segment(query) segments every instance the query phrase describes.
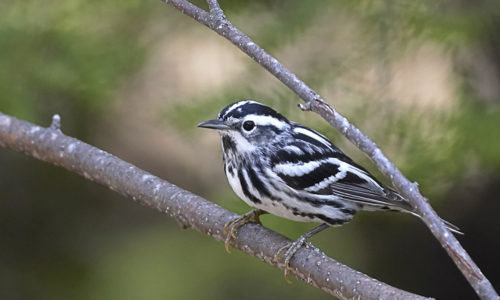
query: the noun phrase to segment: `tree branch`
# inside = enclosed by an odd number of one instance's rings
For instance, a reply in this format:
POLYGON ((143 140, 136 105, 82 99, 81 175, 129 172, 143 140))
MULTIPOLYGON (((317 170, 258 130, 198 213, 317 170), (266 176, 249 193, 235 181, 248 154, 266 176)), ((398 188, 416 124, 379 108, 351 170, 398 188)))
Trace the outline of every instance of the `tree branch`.
MULTIPOLYGON (((219 241, 224 242, 226 237, 223 233, 224 224, 238 216, 234 213, 230 212, 221 207, 138 168, 108 153, 62 133, 58 127, 51 126, 46 129, 4 114, 0 113, 0 146, 16 151, 74 172, 134 200, 142 205, 155 209, 172 217, 185 228, 191 228, 210 236, 219 241)), ((393 287, 369 277, 342 264, 328 257, 318 249, 312 246, 300 249, 294 256, 292 275, 341 299, 429 299, 393 287)), ((284 261, 274 261, 274 254, 291 240, 258 224, 248 224, 238 229, 237 237, 231 240, 231 245, 244 252, 280 269, 284 269, 284 261)), ((59 124, 60 118, 54 116, 55 121, 59 124)))
POLYGON ((410 182, 401 172, 383 153, 371 140, 326 102, 323 98, 259 46, 227 20, 223 13, 211 13, 220 8, 216 0, 207 0, 210 8, 210 13, 185 0, 163 0, 168 4, 224 37, 266 69, 298 95, 306 103, 299 106, 303 110, 310 110, 318 114, 339 131, 370 158, 384 175, 391 179, 393 186, 404 196, 408 199, 432 233, 447 252, 481 299, 500 299, 498 295, 491 284, 451 232, 446 227, 426 199, 419 191, 417 183, 410 182))
POLYGON ((217 0, 207 0, 207 3, 209 7, 210 13, 210 14, 214 15, 215 14, 220 16, 223 12, 217 0))

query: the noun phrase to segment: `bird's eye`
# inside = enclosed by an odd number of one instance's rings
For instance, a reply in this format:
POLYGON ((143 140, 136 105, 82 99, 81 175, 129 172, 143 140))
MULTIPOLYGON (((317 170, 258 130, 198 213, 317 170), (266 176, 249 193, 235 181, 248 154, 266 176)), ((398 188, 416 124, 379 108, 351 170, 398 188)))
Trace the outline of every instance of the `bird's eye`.
POLYGON ((252 121, 245 121, 242 126, 245 131, 250 131, 255 127, 255 123, 252 121))

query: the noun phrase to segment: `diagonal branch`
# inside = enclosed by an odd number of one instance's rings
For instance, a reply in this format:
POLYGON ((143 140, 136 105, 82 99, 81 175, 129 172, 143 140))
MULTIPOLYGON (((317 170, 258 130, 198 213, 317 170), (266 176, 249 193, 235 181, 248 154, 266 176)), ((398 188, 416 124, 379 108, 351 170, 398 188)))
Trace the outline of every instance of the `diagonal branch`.
MULTIPOLYGON (((0 146, 16 151, 46 162, 59 166, 83 176, 88 179, 103 185, 143 205, 157 210, 168 215, 176 220, 185 228, 191 228, 210 236, 219 241, 224 242, 226 237, 222 232, 225 223, 237 217, 234 213, 148 173, 108 153, 62 133, 59 128, 59 116, 55 115, 51 126, 46 129, 4 114, 0 113, 0 146)), ((292 274, 306 282, 342 299, 413 299, 417 300, 428 299, 393 287, 369 277, 342 264, 328 257, 317 248, 310 246, 299 250, 294 257, 292 274)), ((248 224, 239 229, 237 237, 231 240, 232 246, 269 264, 281 269, 285 267, 283 261, 278 262, 274 260, 275 253, 282 247, 292 241, 287 238, 258 224, 248 224)))
POLYGON ((391 179, 393 185, 409 200, 433 234, 469 282, 481 299, 500 299, 498 295, 491 284, 453 235, 447 228, 429 204, 427 200, 419 191, 417 183, 410 182, 401 172, 383 153, 377 145, 326 102, 321 96, 308 86, 290 71, 226 19, 216 0, 207 0, 210 8, 210 13, 185 0, 163 0, 168 4, 224 37, 266 69, 298 95, 306 103, 299 105, 301 109, 313 111, 317 113, 338 130, 370 158, 384 175, 391 179), (213 13, 216 9, 217 13, 213 13))
POLYGON ((211 14, 219 14, 217 15, 223 14, 223 12, 217 0, 207 0, 207 3, 209 7, 210 13, 211 14))

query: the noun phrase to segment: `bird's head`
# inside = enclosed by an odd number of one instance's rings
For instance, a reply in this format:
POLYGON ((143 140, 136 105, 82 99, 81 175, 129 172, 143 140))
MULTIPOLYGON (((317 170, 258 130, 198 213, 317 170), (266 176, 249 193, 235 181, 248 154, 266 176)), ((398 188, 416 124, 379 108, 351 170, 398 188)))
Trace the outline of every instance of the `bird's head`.
POLYGON ((283 116, 271 108, 255 101, 247 100, 242 100, 229 105, 221 111, 216 119, 206 121, 196 125, 199 127, 217 130, 221 135, 224 148, 230 151, 242 153, 247 152, 254 152, 256 148, 265 147, 266 145, 270 146, 279 140, 280 136, 290 128, 290 122, 283 116))

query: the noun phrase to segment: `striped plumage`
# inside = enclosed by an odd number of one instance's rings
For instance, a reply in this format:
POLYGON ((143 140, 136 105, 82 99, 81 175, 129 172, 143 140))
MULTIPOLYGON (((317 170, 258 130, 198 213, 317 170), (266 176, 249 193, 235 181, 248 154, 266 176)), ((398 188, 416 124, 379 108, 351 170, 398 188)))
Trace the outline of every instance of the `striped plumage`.
POLYGON ((359 209, 400 209, 407 210, 411 209, 407 202, 394 191, 383 186, 363 168, 355 163, 325 137, 317 132, 297 123, 289 121, 284 117, 270 108, 254 101, 240 101, 228 106, 220 112, 217 119, 229 125, 228 129, 219 130, 222 138, 224 169, 230 184, 237 195, 249 205, 279 216, 296 221, 328 223, 330 225, 338 225, 349 221, 359 209), (255 125, 249 132, 242 127, 243 122, 253 121, 255 125))
MULTIPOLYGON (((418 216, 407 201, 395 191, 381 184, 362 167, 355 163, 325 137, 319 133, 300 124, 290 121, 272 109, 255 101, 243 100, 232 104, 223 109, 216 119, 201 123, 197 126, 216 130, 221 134, 224 166, 228 180, 234 192, 250 206, 278 216, 297 221, 310 222, 317 222, 331 226, 344 224, 350 220, 358 210, 396 210, 410 213, 418 216)), ((450 223, 450 229, 457 231, 450 223)))

